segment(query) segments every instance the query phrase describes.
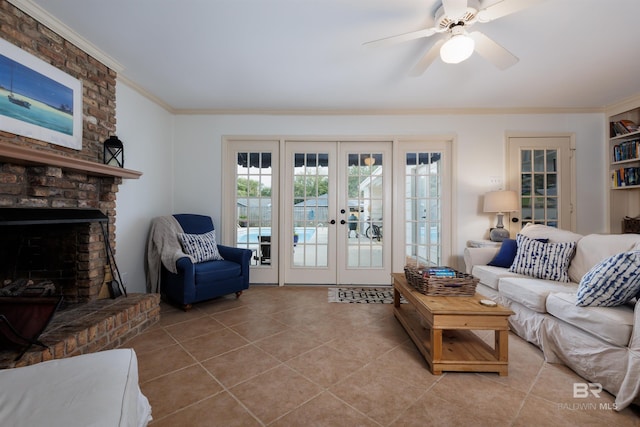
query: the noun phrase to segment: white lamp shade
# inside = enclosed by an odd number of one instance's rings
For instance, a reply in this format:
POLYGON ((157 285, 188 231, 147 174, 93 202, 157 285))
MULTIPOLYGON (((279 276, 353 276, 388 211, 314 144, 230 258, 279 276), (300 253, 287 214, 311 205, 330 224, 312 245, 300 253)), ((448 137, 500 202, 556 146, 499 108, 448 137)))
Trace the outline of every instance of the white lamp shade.
POLYGON ((494 212, 492 213, 510 212, 518 210, 518 197, 516 191, 504 190, 487 192, 484 197, 484 212, 494 212))
POLYGON ((440 58, 446 63, 457 64, 469 58, 472 54, 474 52, 475 44, 474 40, 464 34, 461 34, 453 36, 443 44, 440 50, 440 58))

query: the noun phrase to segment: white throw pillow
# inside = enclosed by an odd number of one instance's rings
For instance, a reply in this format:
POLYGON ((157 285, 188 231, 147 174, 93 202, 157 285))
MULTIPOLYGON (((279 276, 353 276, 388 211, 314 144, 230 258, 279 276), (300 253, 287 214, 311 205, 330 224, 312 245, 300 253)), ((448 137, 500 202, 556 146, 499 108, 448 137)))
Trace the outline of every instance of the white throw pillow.
POLYGON ((547 239, 551 243, 576 242, 584 236, 567 230, 558 229, 558 228, 541 224, 527 223, 518 233, 533 239, 547 239))
POLYGON ((636 245, 640 244, 640 235, 636 234, 590 234, 585 236, 578 242, 575 255, 571 262, 569 269, 569 276, 572 282, 579 283, 584 275, 588 272, 595 266, 611 256, 625 252, 640 249, 636 245))
POLYGON ((601 306, 606 307, 623 305, 639 295, 640 291, 640 251, 631 251, 614 255, 602 261, 585 274, 578 286, 576 306, 601 306))
POLYGON ((194 258, 194 262, 198 263, 206 261, 217 260, 221 260, 225 259, 220 254, 217 245, 215 235, 215 229, 205 234, 194 234, 178 233, 178 237, 186 254, 190 255, 194 258))
POLYGON ((537 240, 519 234, 516 236, 517 246, 518 246, 515 259, 509 270, 509 271, 539 278, 564 282, 569 282, 568 272, 569 264, 575 252, 576 242, 552 243, 543 243, 537 240))

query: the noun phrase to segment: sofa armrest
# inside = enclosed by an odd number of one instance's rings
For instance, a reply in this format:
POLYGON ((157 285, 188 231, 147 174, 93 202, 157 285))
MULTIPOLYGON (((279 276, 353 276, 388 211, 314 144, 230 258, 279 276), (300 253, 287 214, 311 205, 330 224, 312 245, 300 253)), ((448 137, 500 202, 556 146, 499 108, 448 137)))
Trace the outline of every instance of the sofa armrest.
POLYGON ((464 248, 464 258, 466 269, 466 274, 471 274, 474 265, 486 265, 493 259, 500 249, 492 247, 483 247, 479 248, 464 248))

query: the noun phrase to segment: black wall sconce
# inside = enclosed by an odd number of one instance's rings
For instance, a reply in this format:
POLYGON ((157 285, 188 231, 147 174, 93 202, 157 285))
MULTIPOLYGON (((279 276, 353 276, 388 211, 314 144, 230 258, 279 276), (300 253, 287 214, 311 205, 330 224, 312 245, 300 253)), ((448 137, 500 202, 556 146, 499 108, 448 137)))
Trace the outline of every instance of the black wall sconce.
POLYGON ((103 158, 104 164, 108 165, 115 166, 122 168, 124 167, 124 154, 123 143, 117 138, 118 137, 114 135, 104 141, 104 153, 103 158))

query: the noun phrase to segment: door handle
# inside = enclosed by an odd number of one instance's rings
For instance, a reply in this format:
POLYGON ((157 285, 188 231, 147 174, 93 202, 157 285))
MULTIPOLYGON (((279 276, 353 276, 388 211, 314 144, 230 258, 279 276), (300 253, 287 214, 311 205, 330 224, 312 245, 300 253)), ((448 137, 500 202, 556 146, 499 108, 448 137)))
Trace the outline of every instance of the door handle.
POLYGON ((344 225, 345 223, 346 225, 346 221, 344 219, 340 221, 340 224, 344 225))
POLYGON ((515 217, 510 220, 514 223, 515 223, 519 222, 519 218, 515 217))
POLYGON ((332 219, 330 222, 330 224, 335 224, 336 223, 335 219, 332 219))
POLYGON ((345 209, 341 209, 340 213, 344 214, 346 212, 345 209))

